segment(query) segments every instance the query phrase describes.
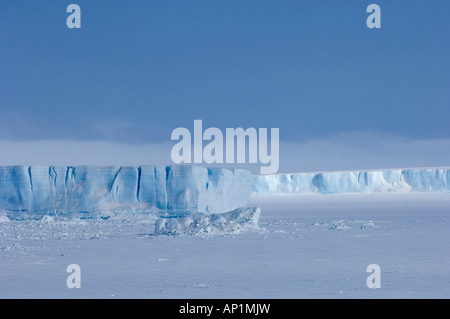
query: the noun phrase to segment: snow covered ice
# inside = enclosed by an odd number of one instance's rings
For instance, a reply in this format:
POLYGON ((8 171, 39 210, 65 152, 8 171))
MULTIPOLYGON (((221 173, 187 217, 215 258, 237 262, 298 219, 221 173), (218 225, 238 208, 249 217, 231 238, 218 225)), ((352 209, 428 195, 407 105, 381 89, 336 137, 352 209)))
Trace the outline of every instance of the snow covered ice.
POLYGON ((161 215, 180 216, 189 212, 219 213, 231 211, 237 208, 246 206, 251 194, 251 175, 249 171, 217 168, 207 168, 194 166, 174 165, 175 166, 105 167, 86 166, 72 167, 16 166, 0 167, 0 209, 11 219, 39 218, 45 215, 52 215, 89 218, 94 216, 103 218, 122 213, 154 213, 161 215))
POLYGON ((156 221, 154 235, 194 235, 211 234, 238 233, 245 229, 252 230, 259 230, 258 223, 261 210, 257 207, 243 207, 229 212, 216 214, 193 213, 187 216, 176 218, 160 218, 156 221))
POLYGON ((414 169, 393 169, 377 170, 355 171, 345 171, 314 173, 300 173, 268 175, 262 175, 254 176, 252 193, 256 195, 281 194, 293 194, 314 193, 327 194, 350 193, 393 192, 406 192, 410 191, 421 192, 450 192, 450 168, 416 168, 414 169))
POLYGON ((450 298, 450 257, 448 253, 450 214, 449 172, 447 168, 438 168, 340 172, 283 174, 253 177, 246 171, 195 169, 188 167, 145 167, 137 168, 74 168, 43 168, 12 167, 0 169, 0 298, 317 298, 450 298), (70 263, 80 265, 82 273, 81 289, 66 288, 67 267, 70 263), (381 289, 368 289, 366 267, 377 263, 381 269, 381 289), (80 208, 97 210, 110 218, 72 218, 83 216, 80 208), (156 209, 157 214, 144 214, 143 202, 156 209), (72 208, 65 218, 58 218, 66 207, 72 208), (32 213, 37 208, 36 219, 21 219, 32 213))
POLYGON ((448 252, 450 217, 450 193, 420 192, 400 193, 372 193, 276 195, 253 196, 248 205, 260 207, 259 230, 239 233, 217 233, 213 235, 198 233, 193 236, 154 236, 155 221, 146 215, 134 214, 135 218, 81 219, 56 220, 49 217, 42 220, 16 220, 0 223, 0 298, 339 298, 450 298, 450 256, 448 252), (368 289, 366 285, 366 266, 374 263, 381 266, 381 289, 368 289), (81 289, 66 288, 67 266, 75 263, 81 267, 81 289))

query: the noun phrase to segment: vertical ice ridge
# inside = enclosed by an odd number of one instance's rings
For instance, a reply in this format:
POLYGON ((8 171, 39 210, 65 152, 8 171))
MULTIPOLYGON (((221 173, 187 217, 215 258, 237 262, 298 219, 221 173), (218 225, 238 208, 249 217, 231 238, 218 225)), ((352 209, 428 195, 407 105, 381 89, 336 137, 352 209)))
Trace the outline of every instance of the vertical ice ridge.
POLYGON ((49 195, 49 201, 50 209, 52 213, 56 213, 56 208, 57 210, 56 203, 56 187, 57 173, 54 166, 50 166, 48 172, 49 170, 49 186, 50 190, 49 195))
POLYGON ((169 210, 170 206, 170 203, 168 199, 169 199, 168 194, 169 194, 168 189, 168 185, 169 175, 171 167, 170 166, 166 166, 165 169, 165 174, 166 172, 165 179, 165 188, 164 186, 165 192, 166 204, 165 206, 166 210, 169 210))
POLYGON ((33 183, 31 170, 31 166, 29 166, 28 169, 28 174, 30 187, 32 194, 33 192, 33 183))
POLYGON ((157 184, 157 180, 156 176, 157 172, 157 168, 155 164, 153 167, 154 186, 153 190, 154 196, 153 198, 155 199, 155 205, 159 208, 160 208, 160 204, 158 202, 158 197, 157 184))
POLYGON ((68 205, 68 195, 67 188, 69 175, 70 167, 65 167, 64 185, 64 210, 67 211, 68 205))
POLYGON ((112 192, 114 186, 118 175, 120 172, 122 168, 123 167, 119 167, 113 178, 113 179, 109 188, 109 192, 112 192))
POLYGON ((54 188, 56 189, 56 183, 58 174, 57 173, 55 169, 55 166, 50 166, 49 173, 50 173, 51 179, 53 183, 54 188))
POLYGON ((66 167, 65 170, 64 185, 65 191, 67 191, 68 178, 70 167, 66 167))
POLYGON ((142 169, 140 165, 137 169, 137 184, 136 199, 139 203, 140 201, 140 189, 141 177, 141 173, 142 169))

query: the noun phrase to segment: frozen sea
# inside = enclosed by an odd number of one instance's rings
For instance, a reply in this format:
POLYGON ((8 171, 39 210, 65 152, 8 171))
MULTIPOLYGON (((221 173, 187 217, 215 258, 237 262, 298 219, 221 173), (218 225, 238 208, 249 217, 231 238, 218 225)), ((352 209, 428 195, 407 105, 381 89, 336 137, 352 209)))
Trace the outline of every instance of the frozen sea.
POLYGON ((403 193, 365 194, 358 193, 329 195, 279 195, 253 196, 248 206, 261 207, 260 228, 235 234, 221 234, 190 236, 153 236, 154 220, 148 217, 74 220, 62 221, 50 219, 0 222, 0 298, 425 298, 450 298, 450 193, 403 193), (381 269, 381 289, 369 289, 365 282, 370 274, 365 271, 369 264, 378 264, 381 269), (81 270, 81 288, 68 289, 66 267, 71 264, 78 264, 81 270))

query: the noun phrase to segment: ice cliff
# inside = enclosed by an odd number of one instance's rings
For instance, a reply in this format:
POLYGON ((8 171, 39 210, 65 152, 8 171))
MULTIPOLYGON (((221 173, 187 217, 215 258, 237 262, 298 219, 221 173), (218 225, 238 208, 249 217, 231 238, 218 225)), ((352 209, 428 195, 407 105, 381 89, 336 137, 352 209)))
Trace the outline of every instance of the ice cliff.
POLYGON ((324 172, 320 173, 301 173, 285 174, 265 175, 253 176, 252 195, 284 194, 317 193, 324 194, 351 193, 359 192, 361 193, 382 192, 415 191, 420 192, 450 192, 450 168, 418 168, 414 169, 396 169, 353 171, 324 172))
POLYGON ((119 213, 155 213, 160 216, 182 216, 188 213, 197 212, 210 214, 228 212, 240 207, 246 206, 251 194, 251 175, 248 171, 236 169, 207 168, 194 166, 175 165, 171 166, 108 167, 80 166, 76 167, 34 166, 29 167, 21 166, 0 167, 0 211, 11 219, 38 218, 44 215, 67 215, 83 217, 105 217, 119 213))
MULTIPOLYGON (((96 217, 105 218, 115 214, 126 213, 150 213, 160 217, 182 217, 196 212, 208 215, 230 212, 247 205, 251 195, 317 193, 326 194, 410 191, 427 192, 450 192, 450 168, 389 169, 383 170, 351 171, 312 173, 301 173, 252 176, 249 171, 237 169, 208 168, 196 166, 175 165, 171 166, 111 167, 80 166, 76 167, 34 166, 14 166, 0 167, 0 215, 13 219, 40 218, 44 215, 70 216, 91 218, 96 217)), ((239 212, 244 215, 249 212, 239 212)))

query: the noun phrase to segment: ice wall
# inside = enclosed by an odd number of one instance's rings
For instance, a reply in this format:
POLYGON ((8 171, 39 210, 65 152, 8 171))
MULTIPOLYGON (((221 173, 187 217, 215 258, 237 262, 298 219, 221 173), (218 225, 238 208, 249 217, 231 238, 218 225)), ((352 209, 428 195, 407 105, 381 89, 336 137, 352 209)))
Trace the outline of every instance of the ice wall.
POLYGON ((108 167, 81 166, 77 167, 33 166, 29 167, 17 166, 0 167, 0 212, 7 213, 10 218, 15 219, 39 217, 46 214, 61 215, 69 214, 90 217, 97 216, 102 217, 118 213, 156 213, 160 216, 179 216, 189 212, 218 213, 227 212, 246 205, 250 197, 252 180, 250 172, 243 170, 237 170, 178 165, 170 166, 108 167))
POLYGON ((349 193, 362 192, 360 193, 380 192, 412 191, 423 192, 450 192, 450 168, 418 168, 416 169, 397 169, 354 171, 327 172, 317 173, 299 173, 287 174, 265 175, 254 176, 253 181, 252 194, 256 195, 279 194, 317 193, 326 194, 349 193))

